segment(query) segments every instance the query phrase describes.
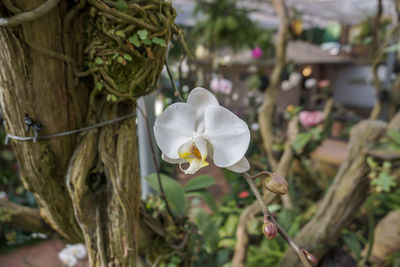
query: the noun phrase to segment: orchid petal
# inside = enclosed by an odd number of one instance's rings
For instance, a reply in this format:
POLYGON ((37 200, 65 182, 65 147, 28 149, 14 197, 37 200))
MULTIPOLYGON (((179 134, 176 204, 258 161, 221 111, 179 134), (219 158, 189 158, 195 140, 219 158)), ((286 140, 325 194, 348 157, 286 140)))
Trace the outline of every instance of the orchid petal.
POLYGON ((162 152, 161 158, 165 161, 172 164, 177 164, 185 162, 185 160, 181 158, 175 159, 170 158, 168 157, 163 153, 162 152))
POLYGON ((240 161, 230 166, 226 167, 228 169, 234 172, 241 173, 243 173, 249 170, 250 169, 250 165, 248 161, 244 156, 240 161))
POLYGON ((207 158, 208 154, 207 146, 207 142, 204 138, 200 137, 196 137, 194 141, 196 146, 199 151, 201 155, 201 157, 203 161, 207 158))
POLYGON ((210 106, 206 108, 205 117, 205 131, 203 136, 211 145, 213 149, 213 157, 215 164, 219 167, 225 167, 233 165, 242 159, 248 147, 250 140, 250 132, 246 123, 227 109, 221 106, 210 106))
POLYGON ((187 100, 187 103, 191 105, 195 108, 197 113, 196 118, 196 126, 197 132, 202 132, 204 129, 204 115, 205 111, 208 106, 219 106, 219 105, 218 101, 214 95, 207 90, 206 89, 199 87, 195 87, 190 93, 187 100))
POLYGON ((195 133, 195 129, 196 111, 194 107, 188 104, 184 103, 175 103, 166 108, 164 112, 157 118, 154 125, 154 129, 155 139, 162 152, 169 158, 174 159, 178 159, 178 150, 180 146, 190 140, 195 133))
POLYGON ((179 147, 178 152, 179 157, 183 159, 191 155, 192 155, 193 149, 193 145, 194 145, 192 140, 189 140, 189 141, 185 143, 179 147))

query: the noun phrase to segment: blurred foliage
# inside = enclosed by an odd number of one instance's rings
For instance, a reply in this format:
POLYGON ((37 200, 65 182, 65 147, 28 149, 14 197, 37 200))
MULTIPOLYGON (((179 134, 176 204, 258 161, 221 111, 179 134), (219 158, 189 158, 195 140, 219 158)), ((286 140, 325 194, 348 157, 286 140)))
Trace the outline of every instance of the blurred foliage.
POLYGON ((253 11, 242 7, 238 7, 235 0, 201 0, 196 2, 196 6, 194 11, 194 15, 199 17, 200 19, 193 28, 190 39, 195 39, 197 44, 202 44, 212 51, 225 47, 229 47, 235 50, 246 47, 251 48, 259 46, 263 49, 263 52, 270 56, 273 54, 273 47, 272 37, 273 31, 260 28, 255 22, 250 19, 249 14, 253 11))
MULTIPOLYGON (((374 27, 375 19, 375 17, 368 17, 362 21, 358 24, 352 27, 350 36, 349 41, 352 44, 360 44, 367 45, 372 43, 374 27)), ((379 31, 378 32, 378 40, 381 40, 384 36, 387 28, 391 23, 391 18, 389 17, 381 17, 378 27, 379 31)))
MULTIPOLYGON (((15 202, 19 204, 31 207, 36 207, 36 204, 33 195, 23 187, 19 178, 19 166, 10 145, 5 145, 3 141, 5 138, 5 132, 3 127, 0 127, 0 153, 0 198, 15 202)), ((0 210, 0 251, 4 252, 28 243, 35 242, 35 240, 44 238, 44 236, 22 230, 18 228, 8 226, 1 223, 3 221, 7 221, 10 217, 11 213, 0 210)))

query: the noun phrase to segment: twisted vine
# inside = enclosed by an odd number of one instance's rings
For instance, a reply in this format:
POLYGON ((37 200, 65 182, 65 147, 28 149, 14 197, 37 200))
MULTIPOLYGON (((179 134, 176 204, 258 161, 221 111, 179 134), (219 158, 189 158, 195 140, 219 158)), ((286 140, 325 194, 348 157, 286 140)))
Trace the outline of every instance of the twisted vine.
POLYGON ((94 85, 93 90, 97 91, 94 95, 105 95, 108 101, 116 102, 135 101, 138 97, 151 93, 155 88, 158 77, 163 67, 166 53, 166 45, 171 39, 173 34, 181 35, 181 30, 173 23, 177 15, 171 4, 162 0, 142 1, 126 1, 126 6, 118 6, 116 2, 108 0, 103 1, 95 0, 87 0, 90 7, 90 15, 86 19, 87 27, 86 33, 90 41, 84 50, 86 74, 93 77, 94 85))
MULTIPOLYGON (((16 24, 10 24, 6 26, 22 26, 26 42, 31 48, 49 57, 65 61, 67 65, 66 75, 69 92, 73 94, 77 79, 88 76, 92 77, 93 81, 92 96, 105 95, 108 101, 117 102, 134 101, 139 97, 151 93, 154 89, 159 75, 163 67, 168 43, 171 39, 173 34, 177 35, 183 48, 190 57, 191 55, 184 41, 182 31, 174 22, 177 15, 171 3, 161 0, 153 0, 149 1, 137 0, 125 1, 126 6, 118 6, 117 2, 110 0, 80 0, 65 16, 63 22, 63 37, 64 53, 57 52, 36 43, 32 36, 30 26, 23 21, 16 24), (83 51, 84 53, 83 66, 73 58, 73 53, 69 36, 71 32, 71 24, 74 17, 84 8, 89 8, 89 15, 82 20, 86 29, 85 33, 88 41, 83 51), (137 34, 145 32, 146 36, 137 34)), ((2 0, 8 10, 15 14, 36 18, 32 15, 33 11, 23 12, 8 0, 2 0)), ((43 15, 52 9, 45 9, 43 15)))

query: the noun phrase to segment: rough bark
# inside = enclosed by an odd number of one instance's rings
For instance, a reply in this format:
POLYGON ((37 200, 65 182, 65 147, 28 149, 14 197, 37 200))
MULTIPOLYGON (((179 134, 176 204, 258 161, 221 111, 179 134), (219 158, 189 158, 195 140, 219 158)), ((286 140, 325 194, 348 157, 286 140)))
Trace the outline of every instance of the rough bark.
POLYGON ((103 266, 107 263, 112 266, 134 266, 137 252, 138 217, 140 198, 140 180, 138 179, 137 148, 135 132, 136 127, 134 118, 119 123, 121 125, 112 125, 100 130, 93 130, 85 135, 72 156, 67 175, 67 186, 71 196, 78 222, 83 232, 85 242, 90 251, 89 260, 92 266, 103 266))
MULTIPOLYGON (((135 4, 131 8, 138 8, 139 12, 131 12, 132 16, 119 11, 103 2, 97 0, 81 1, 63 1, 47 14, 21 26, 6 28, 0 27, 0 103, 6 123, 6 132, 19 136, 31 136, 33 132, 25 133, 24 113, 44 125, 40 135, 72 130, 134 112, 136 98, 153 90, 165 58, 166 47, 154 47, 145 58, 132 49, 128 51, 142 58, 133 64, 116 65, 116 74, 130 78, 118 80, 129 84, 116 83, 111 77, 114 73, 104 66, 87 70, 84 60, 94 60, 93 55, 104 50, 104 46, 126 49, 119 39, 98 30, 97 23, 107 21, 110 28, 115 20, 131 31, 139 26, 147 29, 168 42, 173 31, 180 32, 173 22, 176 14, 170 4, 163 3, 148 11, 160 16, 159 20, 152 14, 145 20, 146 12, 135 4), (96 90, 96 78, 107 80, 104 85, 107 91, 115 92, 118 102, 106 101, 107 93, 96 90), (93 43, 89 54, 83 51, 84 46, 93 43), (86 31, 90 29, 94 30, 89 35, 86 31), (83 31, 84 22, 88 23, 83 31)), ((20 165, 24 186, 33 193, 38 204, 41 216, 57 233, 69 242, 86 242, 91 266, 135 266, 138 249, 138 234, 145 235, 148 231, 139 231, 140 179, 138 168, 135 119, 133 117, 117 123, 80 134, 33 142, 11 141, 20 165)), ((31 10, 43 4, 45 0, 16 0, 14 9, 7 8, 15 13, 31 10)), ((0 17, 12 16, 0 1, 0 17)))
MULTIPOLYGON (((345 161, 341 166, 329 190, 322 200, 320 205, 316 214, 301 230, 296 236, 295 241, 303 247, 311 252, 320 260, 337 241, 340 236, 342 230, 346 225, 354 216, 366 198, 368 193, 369 181, 367 175, 369 171, 366 161, 365 146, 368 143, 375 142, 384 135, 387 129, 387 124, 379 121, 368 120, 361 122, 352 129, 349 147, 345 161)), ((287 250, 279 265, 283 267, 296 266, 300 266, 297 257, 291 250, 287 250)))
MULTIPOLYGON (((43 133, 52 133, 76 128, 82 124, 80 111, 74 109, 73 104, 77 99, 71 97, 72 92, 67 92, 64 61, 48 57, 37 51, 30 48, 24 40, 24 35, 21 28, 0 28, 0 102, 6 123, 6 132, 20 136, 31 135, 31 133, 25 133, 24 113, 44 124, 43 133)), ((81 231, 75 220, 72 205, 65 184, 65 171, 75 143, 75 137, 70 136, 47 141, 42 141, 37 143, 27 142, 12 142, 15 153, 21 167, 22 181, 27 189, 33 192, 43 218, 64 238, 72 242, 82 241, 81 231)), ((34 41, 42 46, 59 52, 63 51, 61 36, 62 21, 60 17, 61 7, 55 9, 40 19, 30 22, 28 31, 33 35, 34 41)), ((43 1, 33 0, 31 1, 16 1, 21 10, 30 10, 43 3, 43 1)), ((5 9, 0 6, 3 14, 5 9)))
MULTIPOLYGON (((400 233, 399 228, 400 210, 393 210, 387 214, 384 218, 379 221, 374 230, 374 234, 371 254, 369 258, 369 262, 375 267, 384 266, 390 266, 387 262, 390 256, 399 251, 400 247, 400 233)), ((367 254, 369 248, 365 248, 367 249, 362 252, 367 254)))

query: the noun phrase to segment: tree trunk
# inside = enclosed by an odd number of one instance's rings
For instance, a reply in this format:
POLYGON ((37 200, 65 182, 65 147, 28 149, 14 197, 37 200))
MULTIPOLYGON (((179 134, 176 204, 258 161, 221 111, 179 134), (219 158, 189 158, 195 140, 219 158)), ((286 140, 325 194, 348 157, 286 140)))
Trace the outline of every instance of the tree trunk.
MULTIPOLYGON (((43 125, 43 133, 51 133, 74 129, 82 124, 82 112, 73 108, 79 98, 72 96, 73 92, 68 92, 66 82, 64 61, 46 56, 36 50, 31 49, 24 40, 26 34, 31 36, 35 43, 61 53, 63 49, 61 37, 62 20, 60 16, 63 8, 59 7, 49 13, 45 16, 24 26, 24 31, 20 27, 14 28, 8 28, 0 27, 0 101, 6 124, 6 129, 8 133, 21 136, 33 135, 25 132, 24 114, 28 114, 43 125)), ((65 172, 76 141, 76 136, 68 136, 47 141, 34 142, 12 142, 13 148, 21 168, 21 177, 25 187, 34 194, 37 203, 44 219, 62 236, 71 242, 83 241, 81 231, 74 218, 73 207, 65 183, 65 172)), ((18 1, 17 5, 23 10, 30 10, 40 5, 44 1, 36 0, 30 1, 18 1)), ((1 17, 6 16, 5 8, 1 7, 1 17)), ((84 103, 85 96, 79 95, 84 103)))
MULTIPOLYGON (((140 4, 132 4, 123 12, 98 0, 80 0, 76 5, 71 1, 63 1, 45 15, 30 22, 11 28, 0 27, 0 102, 6 123, 6 129, 9 134, 20 136, 32 136, 32 132, 25 132, 24 115, 26 114, 43 125, 42 135, 72 130, 135 112, 136 98, 152 91, 162 68, 166 52, 166 47, 151 45, 141 53, 110 29, 121 28, 128 34, 141 29, 147 29, 149 36, 157 36, 169 42, 173 31, 179 31, 173 23, 176 14, 171 5, 163 1, 147 4, 148 9, 142 9, 140 4), (110 59, 113 55, 124 52, 122 60, 110 59), (109 61, 99 66, 95 60, 99 57, 109 61), (116 51, 108 57, 101 53, 111 50, 116 51), (105 89, 97 87, 101 82, 105 89), (129 54, 133 60, 129 61, 129 54)), ((34 194, 43 219, 68 242, 86 242, 91 266, 135 266, 138 249, 138 239, 140 196, 140 177, 138 171, 136 129, 135 116, 104 127, 89 130, 83 133, 34 142, 11 140, 14 150, 21 167, 23 185, 34 194)), ((47 1, 41 0, 17 0, 14 7, 7 3, 7 8, 0 2, 0 17, 13 16, 10 12, 19 13, 36 8, 47 1)))
POLYGON ((2 219, 0 221, 14 227, 18 227, 24 230, 43 233, 49 235, 55 234, 50 227, 43 221, 38 210, 33 208, 26 207, 10 201, 4 199, 0 199, 0 214, 2 219))
MULTIPOLYGON (((354 216, 359 209, 366 198, 368 193, 369 180, 367 176, 369 170, 366 161, 365 144, 375 142, 385 134, 387 129, 387 124, 383 122, 370 120, 361 122, 352 129, 350 143, 346 158, 344 162, 341 166, 329 190, 323 199, 316 214, 301 230, 296 236, 295 242, 309 251, 319 259, 321 259, 337 241, 340 236, 342 230, 346 225, 354 216)), ((301 266, 294 252, 289 248, 279 264, 281 267, 301 266)))
POLYGON ((258 120, 260 127, 260 131, 263 142, 263 146, 267 154, 269 162, 273 170, 277 170, 278 166, 278 162, 273 156, 272 150, 273 142, 273 115, 277 96, 280 85, 281 74, 285 67, 286 61, 286 52, 289 35, 289 18, 286 7, 285 0, 273 0, 272 3, 279 17, 280 21, 276 45, 275 46, 276 50, 275 63, 271 76, 270 83, 264 94, 264 98, 262 106, 260 107, 258 120))

